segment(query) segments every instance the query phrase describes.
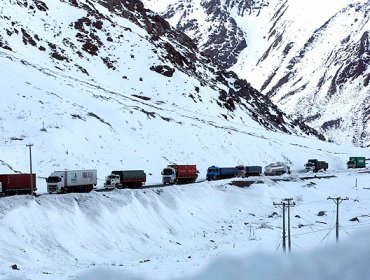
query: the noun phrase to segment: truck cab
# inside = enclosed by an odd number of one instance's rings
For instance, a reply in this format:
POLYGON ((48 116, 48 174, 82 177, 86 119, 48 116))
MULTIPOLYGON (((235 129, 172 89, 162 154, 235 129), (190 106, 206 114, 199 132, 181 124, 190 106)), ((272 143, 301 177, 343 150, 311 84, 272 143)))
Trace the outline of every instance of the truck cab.
POLYGON ((47 179, 46 177, 47 187, 48 193, 64 193, 65 191, 64 173, 62 174, 59 172, 53 172, 47 179))
POLYGON ((120 176, 117 174, 109 174, 105 179, 104 188, 107 189, 111 189, 118 188, 122 187, 121 180, 120 176))
POLYGON ((175 168, 170 167, 165 167, 161 173, 162 177, 162 182, 164 185, 167 184, 175 184, 176 182, 176 172, 175 168))
POLYGON ((212 180, 217 180, 220 176, 220 168, 215 166, 212 166, 207 169, 206 179, 209 181, 212 180))
POLYGON ((241 177, 246 177, 246 166, 242 165, 239 165, 235 167, 238 171, 238 175, 236 176, 241 177))
POLYGON ((320 161, 316 159, 309 159, 307 163, 304 165, 306 170, 306 171, 310 171, 317 172, 321 170, 322 170, 326 171, 328 168, 328 163, 324 161, 320 161))
POLYGON ((304 166, 307 172, 308 171, 315 171, 316 166, 315 161, 318 161, 316 160, 309 160, 304 166))

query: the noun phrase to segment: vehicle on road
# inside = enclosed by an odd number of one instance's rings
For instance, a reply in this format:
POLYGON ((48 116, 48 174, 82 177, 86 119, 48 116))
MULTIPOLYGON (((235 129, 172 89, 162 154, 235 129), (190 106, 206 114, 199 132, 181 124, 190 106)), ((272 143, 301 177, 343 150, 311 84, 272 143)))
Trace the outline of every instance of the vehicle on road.
POLYGON ((238 176, 242 177, 259 176, 262 174, 262 166, 247 166, 239 165, 235 167, 239 170, 239 172, 238 176))
POLYGON ((145 184, 146 180, 146 173, 142 170, 124 170, 120 171, 112 171, 110 175, 108 175, 105 179, 104 188, 106 189, 123 188, 130 188, 141 187, 145 184))
POLYGON ((36 189, 37 191, 36 184, 36 174, 25 174, 20 173, 16 174, 0 174, 0 195, 3 196, 22 194, 33 194, 34 196, 36 189))
POLYGON ((348 169, 353 168, 365 168, 366 166, 366 158, 364 157, 350 157, 348 162, 347 163, 347 167, 348 169))
POLYGON ((239 169, 235 167, 219 167, 212 165, 214 166, 210 166, 207 170, 206 178, 208 181, 215 180, 231 178, 239 176, 241 173, 239 169))
POLYGON ((52 172, 50 176, 46 178, 47 186, 48 193, 52 194, 53 193, 59 193, 82 192, 89 192, 93 190, 97 183, 97 169, 91 170, 76 170, 56 171, 52 172))
POLYGON ((310 171, 317 172, 321 170, 322 170, 326 171, 328 168, 328 163, 325 161, 320 161, 316 159, 309 159, 307 163, 304 165, 306 170, 306 171, 310 171))
POLYGON ((198 175, 199 171, 197 170, 196 165, 168 165, 161 173, 162 177, 162 181, 164 185, 169 184, 179 184, 194 183, 198 177, 198 175))
POLYGON ((264 174, 267 176, 276 176, 281 175, 286 173, 290 174, 291 173, 290 168, 285 162, 277 162, 275 163, 271 163, 265 167, 265 169, 264 174))

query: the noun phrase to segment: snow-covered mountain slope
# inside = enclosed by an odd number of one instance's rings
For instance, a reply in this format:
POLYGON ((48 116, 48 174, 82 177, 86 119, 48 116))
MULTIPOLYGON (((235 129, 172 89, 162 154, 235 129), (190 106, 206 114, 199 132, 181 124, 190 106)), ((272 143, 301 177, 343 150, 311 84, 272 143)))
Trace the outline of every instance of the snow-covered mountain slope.
POLYGON ((144 0, 145 5, 151 9, 159 13, 180 31, 184 32, 194 39, 198 47, 208 55, 216 62, 226 68, 235 64, 241 51, 247 47, 247 43, 249 36, 243 26, 245 24, 239 21, 239 18, 243 19, 244 16, 255 14, 259 14, 260 9, 268 4, 268 0, 260 0, 256 1, 246 0, 211 0, 204 1, 178 0, 165 1, 155 0, 144 0))
MULTIPOLYGON (((233 73, 223 71, 212 65, 208 59, 200 55, 193 43, 187 36, 174 30, 159 17, 144 9, 140 2, 92 1, 50 1, 2 1, 1 6, 1 37, 0 62, 5 66, 0 69, 2 95, 0 132, 1 136, 1 173, 18 171, 27 172, 29 167, 27 144, 33 143, 33 169, 40 178, 48 176, 52 170, 65 169, 98 168, 100 180, 113 169, 146 169, 149 182, 160 181, 160 170, 169 163, 182 163, 197 164, 204 175, 204 170, 212 164, 233 165, 240 163, 258 163, 262 165, 276 160, 286 160, 300 168, 304 162, 315 154, 320 157, 331 157, 335 165, 343 168, 348 155, 363 154, 362 150, 331 145, 314 139, 321 136, 302 123, 289 118, 267 99, 233 73), (288 134, 311 137, 302 139, 288 134)), ((42 180, 38 190, 45 191, 45 184, 42 180)))
MULTIPOLYGON (((193 279, 192 275, 201 272, 209 262, 225 255, 238 257, 237 263, 250 264, 249 257, 256 261, 264 253, 266 258, 274 258, 274 262, 286 264, 273 269, 288 267, 304 269, 305 265, 295 266, 297 259, 305 259, 310 256, 315 256, 309 263, 317 263, 318 267, 299 277, 303 279, 334 279, 316 275, 342 275, 341 279, 362 279, 358 278, 345 278, 347 269, 361 271, 369 263, 357 262, 369 249, 367 243, 362 243, 361 250, 348 246, 335 249, 336 254, 329 254, 331 245, 335 244, 335 223, 336 207, 332 200, 327 200, 328 196, 349 197, 340 204, 340 243, 357 240, 356 233, 369 228, 370 216, 370 205, 369 174, 350 172, 326 173, 338 176, 331 179, 314 179, 303 181, 292 175, 293 181, 273 183, 270 179, 265 178, 247 188, 240 188, 228 185, 228 180, 141 190, 119 190, 103 193, 52 195, 44 195, 34 198, 27 196, 14 196, 0 199, 0 279, 49 279, 106 279, 103 274, 98 274, 94 269, 110 272, 117 275, 115 279, 125 279, 120 273, 133 273, 145 279, 193 279), (292 258, 282 254, 281 240, 282 232, 282 210, 272 204, 288 197, 293 198, 296 204, 291 210, 292 258), (344 256, 348 262, 346 266, 338 264, 335 256, 344 256), (18 270, 10 268, 16 263, 18 270), (321 210, 326 214, 317 215, 321 210)), ((263 277, 268 270, 255 270, 249 279, 276 279, 280 278, 263 277)), ((229 270, 222 270, 218 273, 225 276, 217 279, 240 279, 227 274, 229 270)), ((213 279, 201 274, 197 279, 213 279)))
POLYGON ((168 6, 154 4, 154 0, 144 0, 146 6, 159 12, 175 26, 195 39, 200 49, 213 56, 215 60, 226 67, 230 67, 242 77, 246 78, 289 114, 304 120, 338 143, 352 143, 358 146, 370 146, 370 84, 370 46, 370 3, 366 0, 339 0, 320 1, 314 0, 305 1, 283 0, 255 1, 224 0, 212 1, 166 1, 168 6))

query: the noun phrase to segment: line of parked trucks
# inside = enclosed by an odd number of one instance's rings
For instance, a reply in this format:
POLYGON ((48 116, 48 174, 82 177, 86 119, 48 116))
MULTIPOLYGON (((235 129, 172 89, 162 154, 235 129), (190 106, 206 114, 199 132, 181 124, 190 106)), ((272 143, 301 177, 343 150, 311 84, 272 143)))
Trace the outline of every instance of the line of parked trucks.
MULTIPOLYGON (((53 194, 76 192, 90 192, 97 184, 97 169, 79 170, 57 171, 52 172, 46 179, 48 193, 53 194)), ((0 195, 30 194, 36 191, 36 174, 0 174, 0 195)), ((142 187, 146 181, 146 173, 142 170, 120 170, 113 171, 105 178, 104 187, 106 189, 142 187)), ((161 171, 163 185, 194 183, 197 180, 199 172, 195 165, 169 165, 161 171)), ((225 167, 211 166, 207 169, 206 178, 208 181, 239 177, 262 176, 262 166, 249 166, 239 165, 235 167, 225 167)), ((264 175, 269 176, 273 176, 291 173, 290 166, 283 162, 276 162, 265 166, 264 175)), ((327 162, 314 159, 309 159, 304 166, 306 171, 318 172, 323 170, 326 171, 329 167, 327 162)), ((347 168, 365 168, 367 159, 364 157, 350 157, 347 163, 347 168)))

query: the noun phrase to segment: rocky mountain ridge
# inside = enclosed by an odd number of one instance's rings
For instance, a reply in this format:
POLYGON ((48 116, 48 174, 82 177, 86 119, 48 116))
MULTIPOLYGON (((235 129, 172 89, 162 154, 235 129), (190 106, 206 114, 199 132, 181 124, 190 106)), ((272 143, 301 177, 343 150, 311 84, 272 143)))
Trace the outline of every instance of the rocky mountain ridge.
POLYGON ((311 140, 324 137, 300 121, 290 118, 267 98, 233 72, 225 70, 212 63, 210 58, 202 54, 190 38, 173 28, 155 13, 147 10, 140 1, 100 1, 8 0, 1 3, 0 12, 2 27, 0 31, 0 61, 7 67, 0 70, 0 74, 3 78, 0 82, 5 102, 1 102, 0 131, 0 149, 2 156, 0 167, 3 173, 28 171, 28 163, 24 151, 25 144, 34 143, 34 170, 41 178, 50 174, 52 170, 83 168, 98 168, 101 177, 115 168, 135 168, 148 170, 148 180, 157 180, 159 175, 157 168, 170 163, 199 163, 202 170, 211 162, 229 163, 233 164, 245 162, 248 158, 264 162, 288 159, 284 153, 266 156, 266 149, 253 151, 248 146, 257 141, 273 149, 281 150, 283 145, 292 145, 293 149, 300 149, 295 140, 278 142, 274 138, 304 136, 311 140))
POLYGON ((370 146, 370 129, 369 125, 370 99, 369 81, 370 73, 370 62, 369 35, 370 29, 369 16, 370 4, 366 1, 329 1, 322 3, 316 0, 301 2, 286 0, 252 1, 231 1, 227 0, 209 1, 164 1, 168 4, 159 6, 152 0, 144 0, 147 6, 154 9, 166 18, 170 23, 194 38, 201 50, 211 55, 213 59, 225 68, 231 69, 241 76, 248 79, 251 84, 269 97, 288 114, 308 123, 338 143, 351 143, 357 146, 370 146))

